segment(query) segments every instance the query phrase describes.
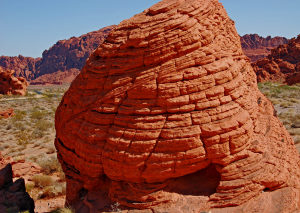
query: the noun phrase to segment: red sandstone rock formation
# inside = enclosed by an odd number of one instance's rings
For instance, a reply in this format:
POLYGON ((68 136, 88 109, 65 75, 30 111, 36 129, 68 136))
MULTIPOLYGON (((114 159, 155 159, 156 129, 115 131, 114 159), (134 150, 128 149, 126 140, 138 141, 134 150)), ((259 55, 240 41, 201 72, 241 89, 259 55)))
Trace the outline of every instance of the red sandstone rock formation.
POLYGON ((0 66, 0 94, 9 95, 25 95, 26 93, 26 89, 28 85, 27 81, 23 77, 19 77, 17 78, 13 76, 14 71, 10 70, 3 70, 0 66))
POLYGON ((3 69, 14 70, 15 72, 15 76, 19 77, 23 77, 28 80, 32 79, 37 73, 37 66, 38 68, 41 60, 41 58, 23 57, 25 56, 20 55, 16 57, 2 56, 0 58, 0 67, 5 68, 3 69))
POLYGON ((80 71, 77 69, 69 69, 71 70, 62 71, 58 71, 50 74, 46 74, 39 77, 31 81, 30 82, 31 85, 39 85, 54 84, 58 84, 71 83, 76 77, 79 73, 80 71))
POLYGON ((300 34, 298 37, 290 40, 288 44, 281 45, 277 48, 272 50, 269 56, 254 63, 253 64, 254 71, 256 72, 258 81, 271 81, 286 82, 292 84, 300 82, 300 34))
POLYGON ((30 213, 34 213, 34 208, 35 208, 33 199, 29 196, 27 192, 26 192, 24 179, 19 179, 14 182, 13 181, 13 177, 12 166, 9 164, 7 164, 9 160, 3 158, 3 157, 0 152, 0 212, 18 212, 29 211, 30 213))
POLYGON ((8 108, 10 109, 4 110, 0 109, 0 118, 8 118, 14 115, 14 110, 12 108, 8 108))
POLYGON ((256 34, 247 34, 241 37, 240 37, 243 50, 245 54, 246 55, 250 58, 252 62, 254 62, 265 57, 270 54, 271 50, 279 46, 280 45, 286 44, 288 43, 288 39, 284 37, 281 37, 277 36, 273 38, 269 36, 265 38, 260 36, 256 34))
POLYGON ((216 0, 164 0, 141 13, 120 23, 89 58, 85 66, 67 91, 56 113, 56 128, 57 134, 55 143, 60 161, 66 174, 67 188, 67 203, 72 205, 80 212, 90 212, 108 210, 113 203, 120 203, 122 208, 147 209, 151 212, 199 212, 215 208, 225 208, 224 211, 229 211, 227 207, 236 206, 231 212, 243 209, 247 213, 257 209, 267 212, 271 204, 294 211, 298 207, 300 182, 299 155, 290 136, 275 115, 274 109, 271 103, 258 89, 255 75, 248 59, 243 53, 238 35, 235 29, 233 21, 229 19, 222 5, 216 0), (284 194, 289 196, 287 201, 277 203, 275 199, 284 200, 284 194))
POLYGON ((60 40, 48 50, 44 50, 42 58, 36 59, 22 56, 14 57, 0 56, 0 67, 2 67, 16 71, 16 76, 21 76, 30 81, 36 79, 33 84, 39 83, 43 84, 52 83, 50 84, 64 83, 68 83, 72 81, 80 71, 89 55, 96 49, 114 27, 115 26, 109 26, 96 31, 91 32, 78 37, 73 37, 67 40, 60 40))

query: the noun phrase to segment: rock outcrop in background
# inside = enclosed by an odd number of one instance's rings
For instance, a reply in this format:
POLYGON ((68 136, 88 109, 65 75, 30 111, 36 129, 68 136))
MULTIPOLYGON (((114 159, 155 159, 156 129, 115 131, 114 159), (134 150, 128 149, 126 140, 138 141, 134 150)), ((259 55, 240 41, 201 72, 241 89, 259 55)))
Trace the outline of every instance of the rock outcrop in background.
POLYGON ((14 57, 0 56, 0 67, 7 69, 16 70, 16 77, 24 77, 29 81, 37 79, 33 84, 40 82, 43 84, 48 83, 52 83, 56 84, 61 83, 70 82, 70 78, 74 79, 79 72, 88 57, 99 45, 113 28, 115 26, 109 26, 96 31, 88 33, 79 37, 73 37, 67 40, 60 40, 48 50, 43 51, 42 58, 23 57, 23 56, 14 57), (63 75, 62 72, 66 72, 63 75), (42 76, 46 74, 49 75, 42 76))
POLYGON ((20 212, 29 211, 29 213, 34 213, 34 209, 35 207, 33 199, 32 199, 26 191, 25 187, 25 183, 23 178, 21 178, 13 182, 13 173, 11 164, 8 164, 9 160, 4 159, 0 152, 0 212, 20 212))
POLYGON ((252 62, 254 62, 265 57, 271 53, 271 50, 279 46, 280 45, 287 44, 289 40, 287 38, 278 36, 274 37, 269 36, 265 38, 260 36, 256 34, 247 34, 241 37, 240 37, 243 50, 245 54, 246 55, 250 58, 252 62))
POLYGON ((0 94, 5 95, 25 95, 28 84, 28 83, 25 78, 21 77, 17 77, 19 78, 13 76, 14 72, 13 70, 5 70, 0 67, 0 94))
MULTIPOLYGON (((96 49, 115 26, 109 26, 96 31, 88 33, 79 37, 73 37, 67 40, 63 40, 59 41, 48 50, 45 50, 42 58, 35 58, 20 56, 16 57, 0 56, 0 66, 6 69, 15 70, 15 76, 19 77, 23 77, 31 83, 29 84, 54 84, 71 83, 80 71, 89 55, 96 49)), ((288 43, 288 39, 281 37, 277 37, 271 38, 270 36, 265 38, 255 34, 248 34, 241 37, 241 42, 244 53, 254 62, 267 56, 272 51, 270 50, 280 45, 288 43)))
POLYGON ((39 67, 41 59, 42 58, 23 57, 25 56, 20 55, 16 57, 2 56, 0 56, 0 68, 2 67, 3 69, 14 70, 15 72, 15 76, 18 77, 23 77, 27 80, 29 80, 33 79, 37 72, 37 67, 39 67))
POLYGON ((276 116, 272 104, 257 88, 256 76, 247 57, 243 53, 238 35, 233 22, 228 16, 222 5, 216 0, 164 0, 141 13, 120 23, 90 57, 82 70, 64 96, 56 112, 56 129, 57 133, 55 143, 60 161, 66 174, 67 190, 67 203, 72 205, 79 212, 90 212, 108 210, 116 203, 122 204, 119 208, 152 209, 148 212, 197 212, 217 208, 230 212, 272 212, 276 209, 292 212, 298 208, 300 182, 299 155, 290 136, 276 116))
POLYGON ((300 81, 300 35, 297 38, 290 39, 288 44, 281 45, 277 48, 272 50, 270 55, 263 59, 259 60, 255 63, 253 63, 253 67, 255 72, 256 72, 258 81, 271 81, 282 82, 290 84, 299 83, 300 81))

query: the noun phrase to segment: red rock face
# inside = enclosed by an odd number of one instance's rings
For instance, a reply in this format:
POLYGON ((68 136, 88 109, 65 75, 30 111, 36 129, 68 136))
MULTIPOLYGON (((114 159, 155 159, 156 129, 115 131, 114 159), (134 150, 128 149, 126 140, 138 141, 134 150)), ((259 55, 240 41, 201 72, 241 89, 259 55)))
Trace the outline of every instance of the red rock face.
POLYGON ((49 83, 53 84, 68 83, 72 81, 83 67, 88 57, 100 44, 114 27, 115 26, 109 26, 96 31, 88 33, 79 37, 73 37, 67 40, 60 40, 48 50, 44 50, 42 58, 36 59, 22 56, 14 57, 0 56, 0 67, 17 71, 14 75, 24 77, 29 81, 34 80, 32 84, 45 84, 49 83))
POLYGON ((240 37, 243 50, 246 56, 250 58, 252 62, 254 62, 265 57, 271 53, 271 50, 279 46, 280 45, 287 44, 289 40, 283 37, 279 37, 277 36, 273 38, 269 36, 265 38, 260 36, 256 34, 247 34, 241 37, 240 37))
MULTIPOLYGON (((233 21, 229 19, 222 5, 216 0, 164 0, 141 13, 119 24, 89 58, 85 66, 67 91, 56 113, 56 127, 57 135, 55 143, 60 161, 66 174, 67 186, 67 203, 72 205, 80 212, 89 212, 107 210, 112 203, 118 202, 125 208, 143 209, 148 208, 153 212, 198 212, 217 207, 241 206, 245 209, 258 209, 253 206, 243 206, 248 201, 268 199, 265 203, 272 203, 274 192, 281 200, 283 189, 295 196, 284 204, 295 211, 299 197, 299 155, 291 138, 281 123, 274 115, 274 109, 269 100, 259 92, 255 75, 248 59, 243 53, 238 35, 235 29, 233 21)), ((266 210, 269 208, 263 202, 258 207, 266 210)))
POLYGON ((19 77, 23 77, 27 80, 33 79, 36 74, 37 76, 37 67, 39 66, 41 59, 42 58, 37 58, 25 57, 21 55, 17 56, 19 57, 15 57, 1 56, 0 59, 0 67, 4 68, 2 69, 14 70, 15 72, 15 76, 19 77))
POLYGON ((288 44, 284 45, 281 45, 277 48, 272 50, 269 56, 254 63, 253 64, 254 71, 256 72, 258 81, 275 81, 287 83, 292 84, 300 82, 300 34, 298 37, 290 40, 288 44))
POLYGON ((4 110, 0 109, 0 118, 8 118, 14 115, 14 110, 11 108, 4 110))
POLYGON ((30 80, 30 85, 39 85, 54 84, 61 85, 59 84, 70 83, 76 78, 80 71, 77 69, 71 69, 63 72, 64 71, 59 71, 49 74, 42 75, 35 79, 31 81, 30 80))
POLYGON ((22 77, 17 78, 13 76, 14 71, 10 70, 3 70, 0 66, 0 94, 9 95, 25 95, 26 93, 26 89, 28 85, 27 81, 22 77))

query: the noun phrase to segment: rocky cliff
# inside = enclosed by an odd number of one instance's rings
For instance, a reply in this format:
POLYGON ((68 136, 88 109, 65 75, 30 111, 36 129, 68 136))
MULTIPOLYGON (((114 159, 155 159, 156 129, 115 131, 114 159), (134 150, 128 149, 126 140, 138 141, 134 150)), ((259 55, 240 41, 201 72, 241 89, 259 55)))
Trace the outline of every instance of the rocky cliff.
POLYGON ((265 57, 270 54, 271 50, 279 46, 279 45, 286 44, 288 43, 288 39, 284 37, 277 37, 279 36, 273 37, 269 36, 265 38, 260 36, 256 34, 247 34, 241 37, 240 36, 241 42, 241 43, 244 53, 250 58, 252 62, 254 62, 265 57))
POLYGON ((253 67, 257 75, 258 81, 273 81, 282 82, 290 84, 299 83, 300 81, 300 34, 298 37, 290 40, 288 44, 282 45, 277 48, 272 50, 270 55, 263 59, 259 60, 255 63, 253 63, 253 67))
POLYGON ((99 45, 113 28, 115 26, 108 26, 97 31, 91 32, 86 34, 79 37, 73 37, 67 40, 63 40, 59 41, 48 50, 45 50, 42 55, 42 58, 33 58, 20 56, 14 57, 0 56, 0 67, 15 70, 15 74, 17 77, 21 76, 25 78, 30 81, 35 79, 46 74, 54 74, 52 75, 47 75, 37 80, 35 84, 38 82, 45 83, 59 83, 70 82, 70 77, 73 80, 83 66, 85 62, 88 57, 99 45), (61 72, 67 72, 67 74, 61 74, 61 72))
MULTIPOLYGON (((279 120, 270 101, 258 90, 255 74, 248 59, 243 53, 238 35, 232 21, 218 0, 163 0, 141 13, 120 23, 88 59, 86 64, 64 96, 57 110, 55 119, 56 133, 55 143, 60 161, 66 174, 67 188, 67 203, 71 205, 79 212, 109 211, 118 202, 120 209, 148 209, 140 212, 198 212, 219 208, 224 212, 273 212, 282 209, 290 213, 297 209, 300 196, 300 159, 292 139, 279 120)), ((134 210, 127 212, 139 212, 134 210)))
POLYGON ((39 67, 41 60, 41 58, 37 58, 25 57, 21 55, 20 55, 16 57, 2 56, 0 58, 0 67, 5 68, 3 69, 14 70, 15 72, 15 76, 18 77, 23 77, 27 79, 28 80, 33 79, 36 75, 38 71, 37 68, 39 67))
MULTIPOLYGON (((48 50, 44 51, 42 58, 35 58, 20 56, 16 57, 0 56, 0 66, 7 69, 14 70, 17 77, 24 77, 32 83, 30 84, 55 84, 70 83, 77 75, 84 64, 87 58, 100 44, 108 34, 112 30, 114 26, 109 26, 96 31, 88 33, 79 37, 73 37, 67 40, 63 40, 59 41, 48 50)), ((280 45, 288 43, 288 39, 281 37, 262 37, 256 34, 248 34, 241 37, 241 42, 244 53, 254 62, 267 56, 272 51, 270 50, 280 45)))

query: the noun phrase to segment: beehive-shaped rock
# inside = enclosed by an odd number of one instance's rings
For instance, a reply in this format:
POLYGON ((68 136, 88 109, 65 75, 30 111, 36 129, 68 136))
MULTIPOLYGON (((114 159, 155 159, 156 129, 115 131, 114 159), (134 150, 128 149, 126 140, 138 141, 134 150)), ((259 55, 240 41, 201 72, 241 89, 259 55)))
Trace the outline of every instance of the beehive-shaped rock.
POLYGON ((195 204, 192 210, 182 207, 181 212, 195 212, 215 207, 223 207, 240 205, 266 191, 272 191, 286 187, 293 189, 299 187, 299 156, 289 135, 275 115, 273 106, 258 90, 255 75, 247 58, 243 55, 238 34, 235 29, 233 21, 229 19, 222 5, 216 0, 164 0, 132 18, 120 23, 90 57, 85 66, 66 93, 56 113, 56 126, 57 136, 55 142, 59 157, 67 177, 67 202, 74 205, 83 212, 86 208, 104 209, 112 203, 117 202, 124 206, 143 209, 169 202, 169 209, 186 201, 195 204))

